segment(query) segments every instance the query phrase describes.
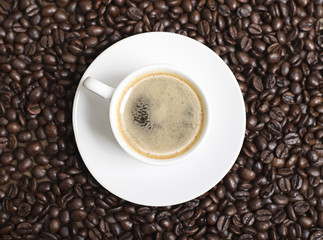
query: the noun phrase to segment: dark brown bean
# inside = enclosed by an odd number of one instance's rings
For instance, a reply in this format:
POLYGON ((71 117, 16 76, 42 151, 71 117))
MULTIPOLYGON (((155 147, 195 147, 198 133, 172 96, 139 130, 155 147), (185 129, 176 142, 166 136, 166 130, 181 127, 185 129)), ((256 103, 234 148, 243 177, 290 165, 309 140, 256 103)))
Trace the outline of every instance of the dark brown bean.
POLYGON ((261 210, 257 210, 255 214, 255 217, 257 221, 266 221, 271 219, 272 215, 270 211, 266 209, 259 209, 261 210))

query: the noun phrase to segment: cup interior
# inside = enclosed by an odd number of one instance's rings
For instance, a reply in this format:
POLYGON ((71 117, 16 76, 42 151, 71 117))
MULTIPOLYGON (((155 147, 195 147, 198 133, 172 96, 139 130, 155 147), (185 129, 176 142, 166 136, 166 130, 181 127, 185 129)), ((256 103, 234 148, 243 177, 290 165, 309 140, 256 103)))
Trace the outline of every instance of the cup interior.
POLYGON ((125 77, 118 86, 115 91, 111 100, 109 114, 110 122, 113 133, 117 141, 124 151, 125 151, 134 158, 144 163, 154 165, 159 165, 159 166, 172 164, 182 162, 189 155, 196 151, 196 150, 202 143, 207 131, 210 120, 209 107, 207 102, 207 98, 202 88, 198 83, 198 78, 195 76, 193 76, 186 71, 175 66, 163 64, 154 64, 136 70, 125 77), (193 88, 198 92, 203 109, 203 118, 202 129, 197 141, 185 152, 178 156, 166 159, 158 159, 145 156, 141 154, 137 151, 132 148, 126 141, 123 136, 121 132, 120 125, 118 118, 119 105, 122 100, 124 93, 128 87, 130 85, 140 77, 147 74, 153 74, 155 73, 167 73, 172 74, 186 80, 189 84, 193 88))

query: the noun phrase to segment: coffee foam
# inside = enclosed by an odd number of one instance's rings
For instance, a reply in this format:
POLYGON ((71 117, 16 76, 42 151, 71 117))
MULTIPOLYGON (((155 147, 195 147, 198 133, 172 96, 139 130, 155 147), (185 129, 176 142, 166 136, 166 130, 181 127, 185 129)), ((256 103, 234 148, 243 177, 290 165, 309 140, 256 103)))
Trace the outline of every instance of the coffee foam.
POLYGON ((204 122, 204 111, 201 99, 197 92, 188 82, 181 78, 172 74, 166 73, 155 73, 142 76, 133 82, 125 91, 119 104, 119 127, 125 140, 134 150, 147 157, 158 159, 169 159, 181 155, 192 147, 196 142, 200 136, 204 122))

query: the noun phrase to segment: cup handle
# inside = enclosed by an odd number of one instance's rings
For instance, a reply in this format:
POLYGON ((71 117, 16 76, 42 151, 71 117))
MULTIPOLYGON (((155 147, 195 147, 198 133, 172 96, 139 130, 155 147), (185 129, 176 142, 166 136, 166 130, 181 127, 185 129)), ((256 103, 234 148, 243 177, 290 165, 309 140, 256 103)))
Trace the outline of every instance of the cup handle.
POLYGON ((91 77, 87 77, 83 82, 83 86, 93 92, 102 97, 106 99, 111 99, 113 94, 115 90, 115 88, 113 88, 91 77))

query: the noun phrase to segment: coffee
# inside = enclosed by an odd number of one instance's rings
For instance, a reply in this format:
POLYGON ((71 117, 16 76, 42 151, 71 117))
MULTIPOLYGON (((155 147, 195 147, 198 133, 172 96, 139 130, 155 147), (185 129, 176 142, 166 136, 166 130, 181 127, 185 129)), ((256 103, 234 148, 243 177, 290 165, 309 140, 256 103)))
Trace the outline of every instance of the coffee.
POLYGON ((124 92, 119 104, 118 111, 118 115, 119 127, 125 140, 134 150, 147 157, 158 159, 166 159, 178 156, 189 150, 196 142, 201 134, 203 128, 204 114, 203 104, 197 91, 185 80, 175 75, 169 73, 159 72, 142 76, 135 80, 124 92))

